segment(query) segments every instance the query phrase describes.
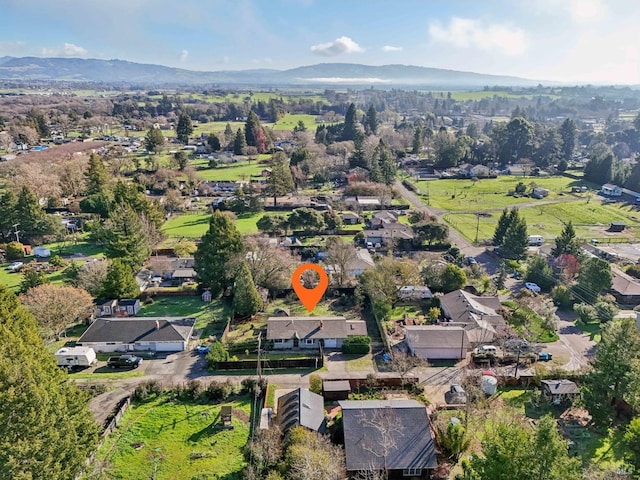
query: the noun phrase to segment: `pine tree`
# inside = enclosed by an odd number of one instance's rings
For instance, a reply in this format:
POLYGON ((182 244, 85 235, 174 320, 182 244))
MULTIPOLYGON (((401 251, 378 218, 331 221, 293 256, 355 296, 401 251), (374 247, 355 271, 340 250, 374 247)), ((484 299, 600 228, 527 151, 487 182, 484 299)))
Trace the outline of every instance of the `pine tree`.
POLYGON ((267 185, 266 192, 273 197, 274 205, 276 205, 277 197, 290 193, 295 187, 290 167, 286 157, 282 152, 278 152, 274 157, 274 162, 272 166, 271 171, 267 180, 267 185))
POLYGON ((394 184, 397 168, 391 152, 382 138, 376 148, 374 156, 376 158, 381 170, 382 179, 383 183, 390 185, 394 184))
POLYGON ((202 238, 194 255, 195 264, 194 268, 197 273, 198 280, 210 289, 211 293, 215 296, 222 294, 226 288, 233 284, 235 271, 232 267, 232 262, 244 249, 242 236, 226 214, 216 210, 210 218, 209 229, 202 238))
POLYGON ((255 146, 259 154, 260 153, 264 153, 267 149, 267 139, 256 112, 251 111, 248 116, 245 125, 245 137, 247 146, 255 146))
POLYGON ((140 295, 140 289, 136 282, 132 268, 123 259, 115 258, 109 264, 105 280, 102 286, 100 294, 102 297, 119 299, 124 298, 134 298, 140 295))
POLYGON ((357 135, 360 131, 356 117, 356 108, 354 103, 351 103, 345 115, 345 120, 343 128, 341 137, 343 141, 353 140, 355 141, 357 135))
POLYGON ((7 287, 0 285, 0 405, 0 479, 32 479, 65 480, 76 478, 84 466, 85 459, 96 447, 98 436, 98 427, 87 408, 88 400, 55 364, 54 358, 43 344, 38 334, 36 322, 7 287))
POLYGON ((144 140, 146 151, 156 153, 161 150, 165 143, 165 138, 160 128, 156 128, 152 126, 148 131, 144 140))
POLYGON ((235 277, 234 293, 232 305, 235 315, 240 316, 252 316, 263 308, 263 302, 256 288, 249 268, 245 260, 241 265, 235 277))
POLYGON ((362 132, 358 131, 355 136, 354 143, 355 149, 349 159, 349 164, 351 168, 360 167, 367 168, 367 161, 365 157, 364 144, 364 135, 362 132))
POLYGON ((505 208, 502 213, 500 217, 494 233, 493 240, 493 246, 501 246, 503 243, 505 234, 508 227, 510 223, 510 214, 509 209, 505 208))
POLYGON ((216 152, 220 150, 221 146, 221 145, 220 141, 218 137, 215 133, 211 132, 208 136, 207 139, 207 143, 209 147, 209 148, 212 152, 216 152))
POLYGON ((577 139, 577 127, 574 121, 569 118, 565 119, 560 128, 559 131, 562 141, 562 154, 564 159, 570 160, 574 152, 577 139))
POLYGON ((238 128, 236 133, 234 142, 233 147, 233 153, 236 155, 243 155, 246 145, 247 147, 246 142, 245 135, 242 128, 238 128))
POLYGON ((43 209, 42 209, 36 196, 27 186, 23 186, 18 195, 15 208, 15 215, 19 222, 22 233, 22 238, 29 239, 43 233, 44 224, 46 215, 43 209))
POLYGON ((128 204, 119 204, 111 214, 109 218, 102 227, 103 231, 102 239, 105 247, 105 253, 108 258, 119 258, 133 268, 137 267, 143 264, 151 254, 151 248, 147 236, 145 235, 142 222, 138 214, 128 204))
POLYGON ((99 154, 91 153, 89 160, 89 165, 85 174, 87 181, 87 195, 102 193, 107 189, 110 181, 110 177, 99 154))
POLYGON ((575 256, 579 255, 581 251, 578 244, 573 226, 570 220, 563 228, 560 236, 555 238, 555 246, 552 251, 552 256, 557 257, 562 254, 571 254, 575 256))
POLYGON ((522 217, 519 216, 517 209, 512 209, 513 215, 510 223, 505 233, 503 242, 501 255, 509 259, 520 260, 526 257, 528 245, 528 237, 526 220, 522 217))
POLYGON ((422 149, 423 139, 423 133, 422 129, 420 125, 415 127, 412 145, 412 153, 418 156, 422 149))
POLYGON ((372 104, 367 111, 365 119, 365 129, 368 133, 376 135, 377 131, 378 123, 376 110, 372 104))
POLYGON ((178 122, 176 128, 176 132, 178 140, 183 144, 187 144, 189 140, 189 136, 193 133, 193 128, 192 121, 190 117, 186 112, 182 112, 179 117, 178 122))

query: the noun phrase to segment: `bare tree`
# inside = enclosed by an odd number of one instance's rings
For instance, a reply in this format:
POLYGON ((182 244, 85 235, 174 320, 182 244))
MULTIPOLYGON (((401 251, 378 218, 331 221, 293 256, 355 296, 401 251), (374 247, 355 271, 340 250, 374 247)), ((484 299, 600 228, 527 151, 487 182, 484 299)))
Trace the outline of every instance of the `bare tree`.
POLYGON ((289 284, 295 263, 294 259, 289 252, 278 246, 270 244, 268 238, 262 237, 249 238, 245 242, 247 249, 246 260, 252 275, 255 285, 270 289, 286 288, 289 284))
POLYGON ((375 435, 368 436, 362 440, 362 447, 375 456, 382 459, 383 468, 381 469, 379 464, 377 465, 372 461, 372 465, 364 472, 369 478, 386 480, 388 477, 388 458, 391 452, 397 448, 397 440, 403 433, 403 425, 399 420, 393 408, 389 407, 368 410, 364 410, 359 417, 360 422, 367 427, 372 428, 376 431, 375 435))
POLYGON ((428 366, 428 362, 420 357, 404 352, 394 352, 392 355, 391 360, 389 364, 392 370, 396 372, 400 375, 402 386, 404 388, 406 376, 415 368, 424 367, 428 366))
POLYGON ((348 266, 356 259, 357 255, 356 249, 351 242, 346 242, 342 239, 338 237, 329 237, 326 242, 328 257, 326 261, 333 269, 333 277, 339 287, 344 286, 349 277, 348 266))
POLYGON ((89 317, 93 310, 93 299, 87 291, 74 287, 47 284, 43 284, 28 290, 28 292, 20 296, 21 302, 27 307, 37 320, 42 331, 43 336, 47 338, 56 338, 63 333, 68 325, 78 320, 89 317))
POLYGON ((290 431, 289 440, 290 444, 287 449, 286 456, 290 464, 289 476, 290 480, 333 480, 345 477, 344 455, 341 448, 332 444, 329 439, 315 432, 308 431, 302 427, 296 427, 290 431))
POLYGON ((87 291, 94 296, 99 296, 107 273, 108 263, 103 260, 95 260, 97 261, 88 262, 79 268, 75 282, 76 286, 87 291))

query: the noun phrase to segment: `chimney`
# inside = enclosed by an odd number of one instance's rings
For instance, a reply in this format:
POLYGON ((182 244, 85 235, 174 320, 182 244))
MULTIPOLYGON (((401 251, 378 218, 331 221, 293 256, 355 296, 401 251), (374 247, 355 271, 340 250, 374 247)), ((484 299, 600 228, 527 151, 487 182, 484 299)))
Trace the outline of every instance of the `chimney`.
POLYGON ((156 320, 155 323, 156 330, 159 330, 160 328, 159 320, 156 320))
POLYGON ((319 328, 322 329, 323 327, 323 323, 322 319, 319 323, 319 328))

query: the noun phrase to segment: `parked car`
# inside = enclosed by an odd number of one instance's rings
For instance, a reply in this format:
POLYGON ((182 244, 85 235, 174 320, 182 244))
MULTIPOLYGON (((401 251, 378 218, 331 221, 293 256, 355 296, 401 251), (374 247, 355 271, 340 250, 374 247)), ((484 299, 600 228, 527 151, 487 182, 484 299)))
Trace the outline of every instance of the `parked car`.
POLYGON ((497 353, 497 347, 496 347, 492 345, 484 345, 474 349, 473 352, 474 354, 483 355, 496 355, 497 353))
POLYGON ((467 260, 468 265, 474 265, 478 263, 474 257, 468 257, 467 260))
POLYGON ((535 293, 539 293, 541 292, 541 288, 535 283, 531 282, 525 282, 525 288, 535 293))
POLYGON ((16 272, 20 270, 24 265, 23 262, 14 262, 12 263, 6 267, 6 271, 7 270, 11 272, 16 272))
POLYGON ((196 349, 199 354, 207 354, 210 350, 210 346, 206 345, 199 345, 196 349))
POLYGON ((552 360, 553 356, 552 353, 546 352, 541 352, 540 354, 539 352, 538 359, 540 361, 548 361, 552 360))
POLYGON ((113 368, 136 368, 140 365, 143 360, 142 358, 132 355, 125 355, 110 357, 107 362, 107 366, 113 368))

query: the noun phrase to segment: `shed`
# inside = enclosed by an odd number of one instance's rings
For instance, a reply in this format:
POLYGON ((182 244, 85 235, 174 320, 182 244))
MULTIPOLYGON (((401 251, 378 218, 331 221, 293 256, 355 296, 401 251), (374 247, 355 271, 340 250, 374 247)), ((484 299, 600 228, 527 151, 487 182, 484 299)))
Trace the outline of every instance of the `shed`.
POLYGON ((541 381, 542 391, 545 398, 549 401, 556 405, 563 403, 571 402, 576 398, 577 398, 580 392, 578 386, 572 381, 565 379, 559 379, 557 380, 545 380, 541 381))
POLYGON ((47 258, 51 256, 51 251, 48 249, 44 247, 35 247, 33 250, 33 254, 37 257, 43 258, 47 258))
POLYGON ((626 227, 626 224, 623 222, 611 222, 610 224, 609 231, 614 232, 619 232, 623 231, 626 227))
POLYGON ((346 400, 351 390, 350 382, 347 380, 323 380, 323 397, 327 400, 346 400))

